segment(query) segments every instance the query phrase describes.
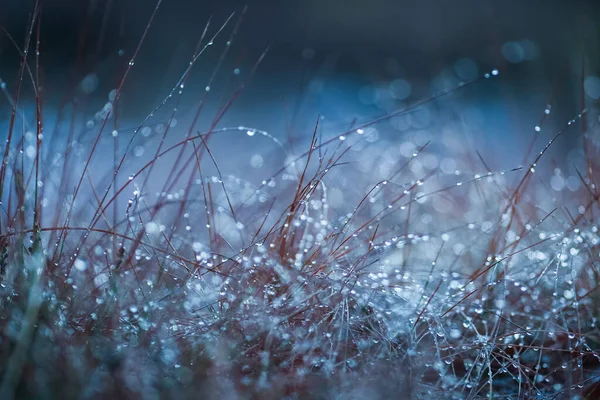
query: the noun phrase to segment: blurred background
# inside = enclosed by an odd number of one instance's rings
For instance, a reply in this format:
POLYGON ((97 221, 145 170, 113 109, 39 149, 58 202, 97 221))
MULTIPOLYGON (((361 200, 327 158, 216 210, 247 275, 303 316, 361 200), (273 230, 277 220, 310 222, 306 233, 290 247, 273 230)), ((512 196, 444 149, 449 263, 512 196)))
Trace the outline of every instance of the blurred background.
MULTIPOLYGON (((242 81, 246 88, 231 106, 218 126, 246 126, 266 131, 287 146, 307 142, 320 115, 323 138, 335 137, 353 126, 405 108, 467 82, 477 81, 436 100, 428 101, 408 114, 384 120, 369 131, 371 141, 398 145, 406 139, 419 145, 431 140, 458 151, 475 150, 494 160, 497 168, 511 168, 521 163, 527 146, 537 134, 540 147, 587 103, 600 99, 598 59, 600 8, 597 1, 487 0, 342 0, 206 1, 168 0, 162 1, 121 94, 117 127, 122 137, 133 130, 168 94, 185 70, 209 19, 208 35, 213 35, 232 13, 236 14, 195 66, 177 107, 178 128, 170 132, 180 140, 188 130, 199 101, 208 93, 205 108, 193 130, 207 129, 219 109, 230 99, 242 81), (229 48, 226 44, 241 14, 243 18, 229 48), (266 55, 253 75, 251 69, 268 48, 266 55), (499 76, 478 80, 496 68, 499 76), (228 52, 222 62, 218 61, 227 47, 228 52)), ((43 15, 40 42, 46 116, 50 121, 64 96, 75 96, 85 114, 82 124, 101 110, 126 69, 157 3, 153 0, 47 0, 43 2, 43 15)), ((20 57, 6 32, 21 46, 35 1, 7 0, 0 5, 0 24, 7 30, 0 37, 0 78, 14 91, 20 57)), ((267 164, 248 161, 255 155, 281 164, 281 151, 270 142, 249 143, 246 136, 234 134, 214 143, 217 148, 242 154, 228 161, 232 170, 267 164)), ((557 151, 567 157, 580 139, 583 128, 565 134, 557 151)), ((175 106, 169 102, 147 122, 152 128, 163 127, 175 106)), ((1 100, 0 119, 4 125, 10 113, 9 102, 1 100)))

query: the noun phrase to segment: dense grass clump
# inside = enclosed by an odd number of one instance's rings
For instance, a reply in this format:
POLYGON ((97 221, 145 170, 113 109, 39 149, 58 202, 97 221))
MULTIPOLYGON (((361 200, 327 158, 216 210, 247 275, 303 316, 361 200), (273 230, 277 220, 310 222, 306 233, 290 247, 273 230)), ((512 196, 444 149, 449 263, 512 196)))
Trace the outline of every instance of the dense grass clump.
MULTIPOLYGON (((207 26, 194 54, 164 99, 130 132, 120 129, 119 100, 147 36, 145 32, 104 106, 81 124, 75 101, 67 92, 49 127, 40 75, 44 50, 37 39, 41 8, 36 5, 24 46, 13 43, 21 62, 14 85, 1 83, 12 108, 0 149, 0 399, 165 398, 456 398, 600 398, 600 271, 598 122, 594 103, 554 132, 544 130, 552 104, 540 110, 541 120, 519 166, 503 164, 501 155, 491 164, 474 149, 455 149, 458 138, 447 132, 445 141, 405 137, 393 143, 375 140, 390 118, 403 118, 422 105, 497 77, 497 70, 366 123, 328 134, 318 117, 302 152, 279 136, 250 126, 223 127, 222 118, 246 86, 242 82, 205 128, 196 123, 214 84, 210 78, 190 125, 175 124, 180 100, 194 67, 208 49, 223 43, 223 58, 232 46, 239 24, 232 17, 217 29, 207 26), (227 169, 229 153, 214 151, 211 144, 225 134, 242 141, 260 141, 286 160, 265 176, 257 177, 227 169), (574 165, 561 163, 554 149, 564 136, 579 137, 574 165)), ((95 83, 90 75, 79 85, 82 90, 95 83)))

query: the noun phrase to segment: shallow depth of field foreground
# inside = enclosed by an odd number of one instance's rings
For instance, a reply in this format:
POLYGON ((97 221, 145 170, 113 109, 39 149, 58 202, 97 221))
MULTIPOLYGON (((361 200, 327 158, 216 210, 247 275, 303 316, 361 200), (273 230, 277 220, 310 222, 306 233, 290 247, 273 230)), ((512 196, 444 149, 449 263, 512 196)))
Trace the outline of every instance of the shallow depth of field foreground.
POLYGON ((542 75, 528 72, 545 63, 545 47, 523 37, 486 47, 500 58, 457 57, 444 63, 434 78, 411 80, 401 58, 371 83, 354 84, 357 74, 336 75, 344 56, 319 59, 320 52, 308 47, 297 54, 306 70, 288 81, 277 38, 247 47, 252 29, 259 29, 250 8, 233 8, 234 14, 196 15, 193 36, 181 41, 177 57, 157 54, 164 27, 172 26, 167 1, 148 1, 136 11, 136 24, 109 24, 119 5, 90 3, 76 37, 60 39, 74 46, 63 55, 44 29, 53 1, 31 1, 23 24, 14 32, 2 27, 0 39, 0 399, 600 399, 600 82, 594 20, 573 36, 572 50, 556 75, 546 71, 544 85, 530 84, 542 75), (135 41, 116 37, 131 28, 135 41), (281 64, 281 75, 274 74, 272 58, 281 64))

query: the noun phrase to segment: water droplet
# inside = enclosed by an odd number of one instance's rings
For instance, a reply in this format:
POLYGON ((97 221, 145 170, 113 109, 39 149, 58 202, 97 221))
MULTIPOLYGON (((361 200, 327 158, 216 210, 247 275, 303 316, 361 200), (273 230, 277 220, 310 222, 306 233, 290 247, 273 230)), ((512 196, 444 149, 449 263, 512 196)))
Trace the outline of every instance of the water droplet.
POLYGON ((87 263, 81 259, 77 258, 74 262, 74 266, 77 271, 85 271, 87 268, 87 263))

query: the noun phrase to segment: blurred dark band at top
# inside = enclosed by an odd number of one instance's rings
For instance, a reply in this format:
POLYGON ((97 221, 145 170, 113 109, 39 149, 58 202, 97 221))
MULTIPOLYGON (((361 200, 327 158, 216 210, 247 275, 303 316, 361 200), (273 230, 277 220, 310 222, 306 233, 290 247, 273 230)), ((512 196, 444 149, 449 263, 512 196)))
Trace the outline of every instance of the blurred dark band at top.
MULTIPOLYGON (((526 38, 535 42, 547 59, 548 68, 558 68, 568 52, 586 41, 598 41, 597 23, 600 19, 600 4, 592 0, 556 1, 488 0, 332 0, 214 1, 164 0, 161 5, 149 37, 151 44, 144 52, 163 59, 174 56, 178 46, 193 47, 210 16, 214 26, 219 25, 230 13, 248 9, 236 41, 250 54, 255 54, 273 42, 268 67, 277 69, 277 64, 292 60, 305 47, 320 53, 340 53, 352 58, 363 68, 372 68, 387 56, 398 57, 409 74, 430 73, 455 57, 473 56, 487 58, 488 62, 498 64, 505 61, 498 50, 506 41, 526 38)), ((154 8, 157 0, 45 0, 43 4, 42 36, 46 57, 46 68, 61 67, 75 59, 79 40, 85 35, 84 57, 89 60, 97 57, 100 62, 122 47, 129 48, 137 43, 154 8)), ((13 0, 0 3, 0 23, 22 44, 29 17, 34 7, 34 0, 13 0)), ((2 64, 8 63, 9 43, 1 40, 2 64)))

